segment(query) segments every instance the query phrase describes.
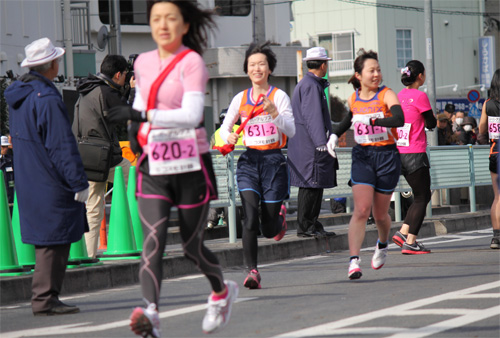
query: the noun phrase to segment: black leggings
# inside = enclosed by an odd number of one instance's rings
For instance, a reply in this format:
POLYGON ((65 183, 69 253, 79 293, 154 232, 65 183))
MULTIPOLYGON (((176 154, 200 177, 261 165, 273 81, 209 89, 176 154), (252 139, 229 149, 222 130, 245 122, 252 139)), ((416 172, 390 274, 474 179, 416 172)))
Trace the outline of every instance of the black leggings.
MULTIPOLYGON (((149 303, 155 303, 158 307, 162 277, 163 264, 162 260, 166 243, 167 229, 172 205, 163 199, 148 199, 139 197, 138 202, 140 215, 143 226, 144 237, 143 250, 139 275, 143 296, 149 303)), ((201 206, 190 209, 178 209, 180 225, 180 232, 183 244, 184 255, 194 263, 208 279, 214 292, 221 292, 224 288, 223 276, 216 256, 203 245, 204 230, 209 207, 208 203, 201 206)))
POLYGON ((242 237, 244 259, 247 266, 248 270, 257 269, 258 243, 258 239, 259 227, 264 237, 271 238, 275 236, 282 230, 283 218, 279 214, 282 202, 272 203, 260 203, 260 196, 255 192, 249 191, 240 191, 243 212, 242 219, 243 226, 242 237), (261 208, 261 214, 259 219, 259 203, 261 208))
POLYGON ((430 173, 428 167, 423 166, 411 174, 404 175, 407 181, 413 190, 414 200, 407 212, 404 223, 410 225, 409 232, 411 234, 417 236, 423 222, 426 212, 427 205, 431 199, 430 180, 430 173))

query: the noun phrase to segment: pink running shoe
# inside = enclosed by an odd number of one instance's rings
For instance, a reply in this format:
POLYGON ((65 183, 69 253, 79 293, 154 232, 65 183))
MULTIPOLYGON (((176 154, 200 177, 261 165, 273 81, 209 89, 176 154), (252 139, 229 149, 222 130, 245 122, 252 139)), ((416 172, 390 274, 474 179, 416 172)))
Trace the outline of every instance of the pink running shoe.
POLYGON ((252 269, 247 276, 244 282, 244 286, 250 289, 261 289, 261 283, 260 285, 261 278, 260 274, 256 269, 252 269))
POLYGON ((281 208, 279 215, 283 217, 282 229, 274 238, 275 241, 280 241, 284 236, 287 230, 286 215, 286 208, 282 203, 281 208))
POLYGON ((161 338, 161 333, 159 317, 155 304, 151 303, 147 308, 137 307, 134 309, 130 317, 130 327, 133 332, 137 335, 144 337, 149 337, 150 335, 155 338, 161 338))
POLYGON ((360 264, 361 260, 359 259, 352 259, 350 262, 348 274, 348 278, 351 280, 358 279, 360 279, 362 275, 362 270, 361 272, 360 264))
POLYGON ((225 281, 226 286, 228 291, 226 298, 215 301, 212 299, 212 295, 209 296, 208 301, 208 308, 205 316, 203 320, 202 327, 203 331, 208 334, 216 332, 224 328, 228 323, 231 315, 232 305, 236 301, 238 293, 238 286, 235 282, 231 281, 225 281))

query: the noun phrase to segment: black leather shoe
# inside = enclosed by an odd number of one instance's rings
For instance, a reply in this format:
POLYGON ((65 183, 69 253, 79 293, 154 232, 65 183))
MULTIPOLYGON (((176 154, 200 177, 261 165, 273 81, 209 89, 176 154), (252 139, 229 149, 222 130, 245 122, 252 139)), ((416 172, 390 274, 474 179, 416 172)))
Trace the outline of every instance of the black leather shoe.
POLYGON ((336 233, 335 232, 331 232, 323 230, 319 230, 321 231, 317 231, 323 236, 330 237, 336 236, 336 233))
POLYGON ((298 233, 297 234, 298 237, 306 238, 315 237, 319 235, 319 232, 315 231, 309 231, 298 233))
POLYGON ((297 237, 306 238, 312 237, 312 233, 310 232, 297 232, 297 237))
POLYGON ((65 304, 61 302, 60 303, 47 310, 37 312, 33 312, 34 316, 48 316, 59 315, 72 314, 80 312, 80 310, 78 307, 65 304))

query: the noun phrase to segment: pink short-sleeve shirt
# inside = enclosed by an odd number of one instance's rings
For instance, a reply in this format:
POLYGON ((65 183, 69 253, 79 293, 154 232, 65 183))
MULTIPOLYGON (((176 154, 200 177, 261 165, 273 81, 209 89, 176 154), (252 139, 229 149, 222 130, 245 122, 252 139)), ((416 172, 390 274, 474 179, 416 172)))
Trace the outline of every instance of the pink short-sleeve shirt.
POLYGON ((424 117, 421 113, 432 109, 428 98, 426 94, 416 89, 409 89, 405 88, 397 95, 402 107, 403 113, 404 111, 405 124, 411 124, 409 136, 409 146, 398 146, 399 153, 417 153, 426 152, 426 147, 427 145, 425 131, 424 117))

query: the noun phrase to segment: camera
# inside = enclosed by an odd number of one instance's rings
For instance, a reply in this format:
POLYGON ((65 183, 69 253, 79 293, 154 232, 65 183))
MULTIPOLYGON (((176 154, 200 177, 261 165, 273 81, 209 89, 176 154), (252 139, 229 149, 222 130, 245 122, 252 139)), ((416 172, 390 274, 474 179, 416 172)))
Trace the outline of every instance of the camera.
MULTIPOLYGON (((125 91, 124 91, 126 99, 127 98, 129 98, 131 90, 130 85, 130 80, 134 75, 134 64, 139 54, 130 54, 128 59, 127 72, 127 73, 124 86, 125 91)), ((130 99, 133 100, 133 98, 130 99)))

